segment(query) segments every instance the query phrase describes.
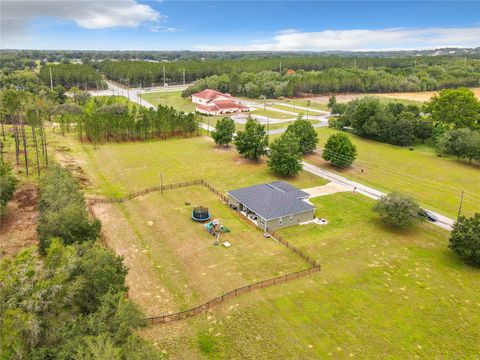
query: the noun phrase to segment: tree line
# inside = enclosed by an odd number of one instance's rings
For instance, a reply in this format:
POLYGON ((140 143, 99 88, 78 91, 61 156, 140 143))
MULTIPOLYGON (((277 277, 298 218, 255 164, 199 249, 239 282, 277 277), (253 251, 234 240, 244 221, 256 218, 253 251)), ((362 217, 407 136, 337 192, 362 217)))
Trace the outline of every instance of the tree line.
MULTIPOLYGON (((229 92, 236 95, 243 95, 248 92, 244 87, 250 82, 254 84, 262 75, 252 81, 249 77, 264 72, 274 72, 281 76, 275 81, 284 81, 299 78, 299 75, 283 78, 293 71, 304 74, 293 86, 295 92, 311 92, 315 93, 341 91, 357 91, 362 92, 377 91, 415 91, 440 88, 446 86, 469 86, 470 81, 477 84, 480 62, 476 59, 469 59, 467 63, 459 58, 438 59, 422 58, 361 58, 357 59, 335 56, 313 57, 291 57, 247 58, 235 60, 188 60, 164 62, 130 61, 104 61, 93 65, 113 80, 126 84, 149 86, 166 83, 187 83, 209 77, 215 76, 230 75, 226 77, 209 79, 211 83, 220 82, 231 82, 229 92), (237 81, 233 74, 245 78, 238 87, 237 81), (348 73, 332 71, 336 70, 349 69, 348 73), (361 82, 354 81, 357 76, 361 76, 361 82), (335 81, 338 76, 346 78, 335 81)), ((266 97, 270 95, 266 89, 260 89, 266 97)), ((199 83, 196 87, 201 87, 203 83, 199 83)))
POLYGON ((106 88, 106 84, 102 79, 101 74, 96 71, 92 66, 83 64, 59 64, 57 65, 52 65, 42 66, 39 75, 44 84, 48 86, 50 85, 50 70, 52 77, 52 82, 53 86, 62 86, 67 89, 74 87, 80 88, 85 90, 90 89, 101 89, 106 88))
POLYGON ((466 64, 458 60, 453 60, 444 64, 438 65, 421 65, 405 67, 371 67, 367 68, 355 67, 332 67, 321 70, 315 70, 307 71, 303 69, 295 72, 281 72, 269 70, 250 72, 233 72, 203 78, 197 81, 183 92, 183 96, 189 96, 193 93, 209 88, 239 96, 254 98, 266 97, 271 98, 298 96, 312 94, 346 92, 370 93, 375 92, 408 92, 432 90, 436 90, 448 87, 471 86, 478 86, 480 77, 480 62, 474 62, 466 64))
POLYGON ((57 165, 51 165, 40 181, 39 222, 37 230, 40 238, 39 256, 34 247, 23 250, 14 257, 4 259, 0 264, 0 301, 2 305, 0 329, 2 336, 0 347, 2 358, 35 359, 92 359, 101 357, 107 359, 158 359, 162 356, 148 343, 135 334, 136 329, 146 325, 144 316, 135 304, 127 299, 127 289, 125 282, 127 271, 122 258, 96 241, 100 230, 100 222, 89 218, 82 193, 77 182, 68 171, 57 165))
POLYGON ((155 138, 165 138, 173 136, 187 136, 198 133, 198 116, 194 113, 186 114, 171 107, 159 105, 157 109, 140 107, 115 102, 115 98, 104 99, 93 98, 83 109, 79 106, 69 107, 59 119, 62 128, 69 128, 71 124, 75 124, 77 134, 82 141, 86 140, 95 143, 106 141, 130 141, 139 140, 143 141, 155 138))
POLYGON ((444 89, 420 107, 416 105, 405 105, 396 101, 382 102, 378 98, 366 97, 351 101, 345 104, 337 103, 335 96, 331 97, 328 106, 337 117, 330 119, 330 127, 351 131, 360 136, 396 145, 405 146, 411 145, 418 140, 424 141, 431 138, 435 144, 440 154, 454 155, 459 159, 467 159, 470 163, 474 160, 480 161, 480 103, 471 89, 462 88, 458 89, 444 89))
MULTIPOLYGON (((310 122, 299 115, 295 122, 289 125, 283 134, 270 143, 265 126, 252 118, 248 118, 244 130, 234 134, 235 128, 234 121, 230 118, 226 117, 218 121, 215 129, 212 133, 212 137, 217 145, 226 146, 233 142, 239 154, 249 160, 258 161, 263 155, 268 157, 267 163, 269 170, 277 175, 285 177, 298 175, 302 170, 302 156, 315 150, 318 143, 318 135, 310 122)), ((356 148, 344 134, 338 134, 329 138, 325 147, 325 152, 324 158, 337 166, 346 167, 352 164, 356 156, 356 148)))

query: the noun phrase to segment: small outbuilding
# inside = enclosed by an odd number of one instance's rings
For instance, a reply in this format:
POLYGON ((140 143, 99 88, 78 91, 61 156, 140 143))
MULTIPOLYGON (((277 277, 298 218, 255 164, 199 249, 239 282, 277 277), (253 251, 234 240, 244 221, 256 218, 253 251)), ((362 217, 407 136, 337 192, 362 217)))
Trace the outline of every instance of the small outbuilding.
POLYGON ((252 221, 266 232, 272 231, 312 220, 315 216, 315 207, 308 200, 309 194, 283 181, 277 181, 266 184, 261 184, 233 190, 227 191, 229 205, 241 213, 252 221))

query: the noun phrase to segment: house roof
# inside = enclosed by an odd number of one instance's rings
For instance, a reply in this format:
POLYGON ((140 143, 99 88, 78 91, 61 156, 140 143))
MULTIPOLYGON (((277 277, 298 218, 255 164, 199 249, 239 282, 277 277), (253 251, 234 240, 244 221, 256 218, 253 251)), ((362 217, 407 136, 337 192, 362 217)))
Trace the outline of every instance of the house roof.
POLYGON ((217 108, 222 109, 236 108, 243 109, 247 107, 242 104, 231 100, 213 100, 212 102, 217 108))
POLYGON ((277 181, 267 184, 261 184, 229 191, 227 193, 235 199, 247 207, 265 220, 269 220, 308 211, 316 208, 302 199, 307 198, 309 194, 283 181, 277 181))
POLYGON ((200 92, 191 95, 193 96, 208 100, 214 99, 216 97, 220 95, 227 96, 227 97, 231 96, 228 94, 224 94, 215 90, 209 89, 205 89, 200 92))

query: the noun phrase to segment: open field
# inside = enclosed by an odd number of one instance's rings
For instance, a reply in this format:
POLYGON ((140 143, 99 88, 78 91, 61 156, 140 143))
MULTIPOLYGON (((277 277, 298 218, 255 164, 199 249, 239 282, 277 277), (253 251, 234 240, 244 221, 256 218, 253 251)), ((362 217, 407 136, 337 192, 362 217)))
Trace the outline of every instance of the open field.
POLYGON ((315 225, 299 226, 281 230, 282 235, 322 262, 322 272, 308 278, 247 294, 197 317, 172 324, 151 327, 143 333, 174 358, 290 358, 294 359, 317 358, 366 358, 370 359, 399 358, 475 358, 479 351, 478 332, 480 317, 477 289, 480 284, 479 271, 462 264, 447 250, 447 233, 428 224, 423 224, 406 233, 394 232, 382 225, 371 209, 373 202, 359 195, 337 194, 314 199, 320 215, 329 219, 330 224, 323 227, 315 225))
POLYGON ((108 244, 118 253, 126 256, 126 263, 130 270, 128 283, 132 286, 131 298, 141 305, 148 316, 155 316, 188 309, 235 288, 283 274, 308 268, 308 264, 285 247, 265 237, 227 206, 219 201, 218 197, 203 186, 198 185, 189 187, 150 194, 119 205, 103 205, 98 213, 106 231, 108 244), (220 242, 229 241, 233 247, 212 246, 214 239, 200 223, 195 222, 190 218, 193 205, 202 205, 208 207, 213 217, 218 219, 232 231, 221 235, 220 242), (144 281, 136 282, 141 277, 144 281), (185 205, 187 201, 192 205, 185 205))
POLYGON ((195 107, 192 103, 190 98, 181 98, 181 91, 173 91, 171 92, 156 92, 144 93, 140 95, 144 99, 150 103, 155 106, 162 105, 167 106, 171 106, 180 111, 191 112, 195 110, 195 107))
MULTIPOLYGON (((353 142, 357 147, 358 154, 355 167, 340 171, 324 162, 318 154, 306 156, 306 161, 329 170, 336 171, 342 175, 378 189, 386 191, 399 191, 411 194, 422 204, 431 209, 454 218, 457 214, 461 190, 465 191, 462 213, 468 215, 480 210, 480 167, 459 161, 451 157, 438 157, 432 147, 425 144, 417 144, 412 152, 408 148, 385 144, 353 135, 349 135, 353 142)), ((325 128, 316 128, 319 138, 319 148, 323 147, 328 137, 336 132, 336 130, 325 128)))
MULTIPOLYGON (((381 98, 391 100, 395 99, 406 104, 418 104, 429 100, 434 95, 438 93, 438 91, 427 91, 423 92, 410 92, 388 93, 353 93, 345 94, 343 93, 335 94, 338 102, 347 102, 357 98, 368 96, 372 96, 381 98)), ((320 105, 325 105, 328 103, 330 95, 319 95, 310 97, 312 103, 317 103, 320 105)), ((476 97, 480 99, 480 88, 470 88, 475 94, 476 97)))
MULTIPOLYGON (((79 164, 88 174, 96 186, 88 191, 107 196, 121 196, 127 193, 160 184, 160 174, 163 173, 163 182, 167 184, 203 178, 218 188, 223 191, 233 188, 255 184, 261 182, 279 180, 268 171, 264 160, 257 163, 246 160, 239 156, 233 148, 218 148, 209 137, 200 137, 176 139, 138 143, 112 143, 101 145, 95 149, 93 145, 86 143, 81 143, 70 137, 66 137, 71 154, 78 158, 79 164)), ((323 185, 325 181, 308 173, 304 173, 295 178, 287 180, 302 188, 323 185)))
MULTIPOLYGON (((393 231, 380 223, 376 214, 370 210, 374 202, 360 195, 344 193, 313 198, 319 216, 330 220, 327 226, 308 225, 294 227, 280 231, 284 238, 321 262, 323 271, 310 277, 243 295, 193 318, 169 324, 149 327, 141 333, 175 359, 207 358, 351 358, 407 358, 417 356, 421 358, 474 358, 479 350, 480 303, 477 295, 480 279, 480 272, 463 264, 447 249, 448 233, 429 224, 421 224, 406 232, 393 231)), ((108 244, 124 256, 129 269, 129 296, 137 302, 148 315, 158 315, 196 305, 238 285, 269 275, 303 268, 302 262, 282 246, 264 238, 260 232, 234 213, 205 188, 195 186, 146 195, 123 204, 95 206, 95 211, 103 222, 108 244), (212 247, 213 238, 198 224, 190 220, 191 205, 203 204, 231 230, 223 239, 233 242, 232 248, 212 247)), ((107 144, 96 148, 65 137, 71 150, 102 195, 117 195, 158 184, 159 173, 163 171, 165 183, 203 177, 222 190, 273 180, 263 163, 255 164, 242 160, 231 150, 218 149, 206 137, 141 143, 107 144)), ((322 181, 303 174, 292 182, 302 188, 320 185, 322 181)))
MULTIPOLYGON (((301 99, 287 98, 283 98, 285 99, 277 100, 271 100, 277 102, 282 102, 291 105, 306 107, 312 108, 314 109, 327 111, 329 110, 326 104, 313 101, 310 101, 310 103, 308 103, 308 99, 301 99)), ((287 107, 283 106, 275 105, 272 107, 280 108, 278 109, 290 110, 300 112, 306 112, 303 110, 296 110, 288 106, 287 107)))
POLYGON ((258 115, 265 116, 276 119, 291 119, 297 117, 294 115, 288 114, 271 110, 268 110, 259 109, 249 112, 252 114, 258 115))

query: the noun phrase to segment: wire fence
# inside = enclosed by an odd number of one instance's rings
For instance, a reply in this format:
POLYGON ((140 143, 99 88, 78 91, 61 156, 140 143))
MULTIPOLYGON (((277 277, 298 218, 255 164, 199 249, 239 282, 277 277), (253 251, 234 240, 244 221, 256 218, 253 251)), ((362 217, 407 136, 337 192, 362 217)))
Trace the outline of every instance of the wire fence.
POLYGON ((246 293, 256 290, 279 284, 281 284, 307 276, 320 271, 322 266, 317 265, 316 266, 303 270, 272 278, 234 289, 203 304, 187 310, 175 313, 152 317, 145 319, 151 324, 161 324, 185 319, 206 311, 215 306, 222 303, 227 300, 234 298, 246 293))

